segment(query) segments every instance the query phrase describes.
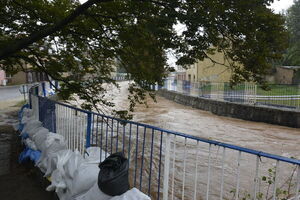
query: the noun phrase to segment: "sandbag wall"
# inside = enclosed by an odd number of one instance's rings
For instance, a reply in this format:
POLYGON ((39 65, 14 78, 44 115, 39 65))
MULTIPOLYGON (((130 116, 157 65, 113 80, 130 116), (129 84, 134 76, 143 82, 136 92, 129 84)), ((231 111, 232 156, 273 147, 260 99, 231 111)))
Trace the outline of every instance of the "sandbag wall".
POLYGON ((103 193, 99 188, 97 184, 98 176, 100 170, 98 166, 109 154, 105 152, 98 147, 90 147, 86 149, 83 156, 77 149, 73 151, 67 148, 67 142, 63 135, 50 132, 48 128, 43 127, 42 123, 38 121, 32 109, 29 109, 29 105, 24 105, 19 112, 19 123, 17 127, 25 147, 24 151, 20 155, 19 162, 32 162, 44 173, 44 177, 49 179, 52 183, 45 189, 48 191, 55 191, 61 200, 133 200, 148 200, 150 198, 135 188, 134 188, 119 196, 112 197, 103 193))

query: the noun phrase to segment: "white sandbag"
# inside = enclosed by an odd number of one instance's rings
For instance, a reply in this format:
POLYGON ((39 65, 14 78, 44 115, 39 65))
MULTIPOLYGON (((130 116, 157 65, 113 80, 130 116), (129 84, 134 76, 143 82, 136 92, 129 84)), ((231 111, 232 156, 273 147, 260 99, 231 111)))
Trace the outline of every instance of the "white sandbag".
POLYGON ((37 150, 37 148, 34 142, 29 138, 27 138, 27 140, 26 138, 24 142, 27 147, 34 150, 37 150))
POLYGON ((43 145, 44 145, 39 161, 37 162, 37 166, 39 167, 42 172, 46 172, 47 167, 48 159, 51 155, 56 153, 59 151, 68 149, 67 148, 67 147, 63 137, 61 135, 49 132, 47 135, 47 137, 43 145))
POLYGON ((119 196, 115 196, 109 200, 150 200, 152 199, 140 191, 136 188, 132 188, 132 189, 123 194, 119 196))
POLYGON ((47 131, 47 129, 42 126, 38 126, 40 127, 36 127, 32 129, 27 131, 28 136, 32 139, 33 139, 34 135, 38 132, 44 130, 42 131, 47 131))
POLYGON ((24 128, 21 133, 22 134, 26 133, 32 138, 33 135, 38 131, 37 129, 41 127, 42 127, 42 122, 36 120, 32 120, 30 121, 26 124, 25 124, 24 128))
POLYGON ((48 155, 52 153, 58 152, 58 151, 67 149, 67 146, 63 136, 55 133, 49 132, 49 134, 47 134, 47 137, 44 144, 45 144, 45 148, 44 150, 47 156, 48 155))
POLYGON ((28 117, 32 117, 33 115, 33 110, 28 108, 24 108, 23 111, 22 116, 25 117, 23 116, 28 117))
POLYGON ((73 199, 78 200, 110 200, 112 197, 108 195, 107 195, 100 190, 98 186, 98 183, 95 183, 92 188, 89 189, 86 193, 79 196, 73 199))
POLYGON ((82 194, 86 193, 95 183, 97 183, 99 171, 100 171, 98 164, 96 164, 82 163, 76 171, 73 178, 71 192, 72 192, 72 196, 75 197, 82 194))
POLYGON ((23 128, 22 133, 25 132, 29 131, 28 130, 38 126, 39 128, 42 124, 40 121, 36 120, 30 120, 29 122, 25 124, 24 129, 23 128))
POLYGON ((48 136, 49 132, 49 130, 47 129, 40 129, 35 135, 34 133, 33 140, 35 143, 38 149, 43 152, 45 150, 46 146, 45 147, 45 142, 48 136))
POLYGON ((53 171, 57 169, 57 164, 60 156, 61 157, 65 157, 66 160, 70 158, 72 154, 72 151, 70 150, 62 150, 60 151, 59 151, 54 154, 49 155, 47 159, 45 160, 46 164, 45 163, 46 171, 43 177, 47 177, 51 175, 53 171))
MULTIPOLYGON (((84 158, 83 157, 78 150, 75 150, 75 152, 72 152, 72 154, 68 160, 63 167, 66 174, 67 178, 73 179, 77 170, 82 163, 84 162, 84 158)), ((70 187, 72 186, 70 185, 69 185, 70 187)))
POLYGON ((21 123, 24 124, 28 123, 32 118, 33 120, 33 111, 31 109, 25 108, 24 107, 21 118, 21 123))
POLYGON ((56 153, 57 157, 56 168, 51 175, 51 185, 49 185, 46 189, 47 191, 51 191, 55 190, 56 192, 60 190, 60 189, 64 189, 63 190, 67 188, 66 180, 67 178, 66 173, 64 167, 74 153, 75 152, 69 151, 65 152, 67 153, 63 153, 59 154, 58 152, 56 153))
POLYGON ((66 187, 65 181, 63 181, 63 175, 59 169, 55 169, 57 170, 54 170, 51 176, 51 185, 50 185, 45 189, 48 191, 57 191, 61 189, 65 189, 66 187))
POLYGON ((23 115, 21 119, 21 124, 26 124, 30 121, 35 120, 34 116, 25 116, 23 115))
MULTIPOLYGON (((104 161, 105 159, 105 152, 98 147, 90 147, 86 149, 85 158, 85 162, 89 163, 93 164, 91 163, 96 163, 98 164, 104 161), (100 158, 100 152, 101 154, 101 161, 100 158)), ((107 158, 109 156, 108 152, 107 154, 107 158)))

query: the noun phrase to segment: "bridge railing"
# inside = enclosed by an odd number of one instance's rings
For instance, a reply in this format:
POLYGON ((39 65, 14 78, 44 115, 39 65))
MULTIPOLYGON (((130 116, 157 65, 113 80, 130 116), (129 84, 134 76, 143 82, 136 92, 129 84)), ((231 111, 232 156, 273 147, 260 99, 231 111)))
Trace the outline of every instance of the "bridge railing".
POLYGON ((184 81, 178 80, 166 79, 163 88, 169 90, 175 91, 189 95, 196 96, 218 100, 225 101, 235 102, 249 104, 264 105, 297 109, 300 109, 300 85, 284 84, 269 84, 269 90, 263 90, 257 85, 253 83, 242 83, 231 87, 229 83, 223 82, 210 82, 206 81, 194 82, 184 81))
POLYGON ((123 120, 74 107, 66 104, 51 100, 45 97, 37 96, 30 93, 31 106, 39 120, 51 131, 63 135, 67 142, 68 148, 73 150, 78 149, 84 156, 86 147, 94 146, 102 148, 99 157, 106 157, 113 152, 123 152, 128 159, 130 164, 129 177, 131 186, 138 188, 153 199, 204 199, 208 200, 215 199, 280 199, 299 200, 300 180, 300 160, 284 157, 203 138, 160 128, 146 124, 123 120))

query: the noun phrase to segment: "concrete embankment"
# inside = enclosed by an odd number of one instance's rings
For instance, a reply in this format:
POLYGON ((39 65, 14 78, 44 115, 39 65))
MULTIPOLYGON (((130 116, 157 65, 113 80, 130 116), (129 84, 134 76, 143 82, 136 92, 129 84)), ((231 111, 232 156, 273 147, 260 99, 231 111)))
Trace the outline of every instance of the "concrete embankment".
POLYGON ((189 96, 172 91, 162 90, 158 90, 157 94, 168 99, 184 105, 191 106, 195 108, 211 112, 217 115, 230 117, 237 118, 245 120, 268 123, 297 128, 300 128, 300 111, 289 109, 268 107, 251 105, 242 104, 222 101, 215 100, 198 97, 189 96))

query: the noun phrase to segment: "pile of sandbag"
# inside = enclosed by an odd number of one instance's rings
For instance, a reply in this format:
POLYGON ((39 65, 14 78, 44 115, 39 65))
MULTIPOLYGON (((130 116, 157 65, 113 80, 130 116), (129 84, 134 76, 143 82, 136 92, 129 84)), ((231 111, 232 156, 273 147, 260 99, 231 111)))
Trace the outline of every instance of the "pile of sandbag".
POLYGON ((20 157, 22 161, 33 160, 38 168, 43 172, 45 177, 51 177, 51 184, 45 189, 48 191, 55 191, 60 199, 61 200, 144 200, 149 200, 150 198, 135 188, 131 189, 119 196, 111 196, 102 192, 99 188, 99 184, 98 176, 100 172, 99 164, 104 161, 106 153, 98 147, 87 147, 84 158, 77 150, 73 151, 68 149, 65 140, 63 136, 55 133, 49 132, 49 130, 43 127, 41 122, 36 120, 31 109, 24 108, 21 114, 20 122, 23 126, 20 131, 26 148, 21 154, 20 157))

